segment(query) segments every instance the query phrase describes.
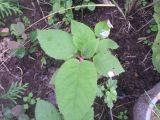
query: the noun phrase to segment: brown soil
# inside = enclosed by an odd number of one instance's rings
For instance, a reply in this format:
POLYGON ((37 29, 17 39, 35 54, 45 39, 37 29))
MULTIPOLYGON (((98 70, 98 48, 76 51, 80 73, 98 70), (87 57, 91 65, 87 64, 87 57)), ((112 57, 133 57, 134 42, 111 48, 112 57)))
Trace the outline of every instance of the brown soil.
MULTIPOLYGON (((85 10, 82 17, 80 12, 75 12, 75 19, 76 19, 93 27, 98 21, 110 19, 114 27, 111 32, 110 38, 116 41, 120 46, 118 50, 114 52, 117 56, 125 69, 125 73, 124 73, 117 77, 118 83, 118 100, 115 105, 113 109, 114 119, 116 119, 117 113, 128 109, 128 114, 129 120, 133 119, 132 113, 132 109, 134 104, 139 96, 143 93, 151 88, 157 83, 159 82, 160 76, 154 69, 151 60, 151 48, 139 41, 139 38, 151 36, 147 33, 148 25, 146 25, 148 21, 152 19, 152 8, 143 9, 138 12, 133 11, 127 19, 130 21, 131 27, 129 27, 128 21, 124 19, 116 8, 108 8, 102 7, 104 8, 98 8, 93 12, 89 12, 85 10)), ((9 71, 2 65, 0 65, 0 83, 4 88, 8 88, 13 81, 21 80, 25 83, 25 82, 29 83, 29 87, 27 90, 26 94, 32 91, 36 97, 41 97, 39 98, 47 99, 55 104, 54 92, 51 86, 48 84, 52 75, 55 71, 61 64, 62 62, 57 61, 49 58, 47 60, 47 65, 42 67, 40 60, 43 53, 38 51, 31 56, 35 58, 35 60, 31 59, 31 57, 27 56, 25 58, 21 59, 16 58, 12 58, 5 63, 9 71), (20 70, 24 73, 22 75, 20 70)), ((94 105, 95 111, 95 120, 109 120, 110 118, 109 111, 106 106, 101 99, 97 98, 94 105)), ((42 17, 42 13, 39 11, 39 7, 36 7, 36 13, 33 13, 33 11, 24 10, 24 14, 30 18, 34 22, 42 17)), ((42 28, 46 26, 45 21, 42 21, 31 29, 38 28, 42 28)), ((32 8, 33 6, 30 5, 28 1, 21 2, 24 6, 32 8)), ((122 0, 118 0, 118 3, 122 8, 124 4, 122 0)), ((48 7, 44 4, 41 9, 48 11, 48 7)), ((153 36, 148 40, 153 40, 153 36)), ((37 3, 34 1, 35 5, 37 3)), ((3 102, 0 104, 4 104, 3 102)))

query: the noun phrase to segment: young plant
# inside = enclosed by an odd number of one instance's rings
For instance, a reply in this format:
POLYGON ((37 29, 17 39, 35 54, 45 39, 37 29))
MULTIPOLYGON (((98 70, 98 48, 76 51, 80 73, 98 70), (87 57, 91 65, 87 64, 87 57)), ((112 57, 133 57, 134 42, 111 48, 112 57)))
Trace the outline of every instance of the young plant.
POLYGON ((153 33, 154 34, 158 32, 158 26, 155 20, 153 20, 149 26, 149 30, 148 28, 147 33, 153 33))
POLYGON ((31 105, 35 105, 38 100, 40 99, 38 98, 35 99, 33 96, 33 93, 31 91, 27 96, 23 97, 24 106, 23 104, 23 106, 25 110, 29 109, 29 108, 31 105))
POLYGON ((28 86, 28 83, 26 83, 23 85, 19 84, 21 83, 16 82, 14 83, 12 83, 8 91, 7 92, 0 95, 0 99, 6 99, 10 100, 15 103, 17 102, 15 101, 17 98, 21 98, 21 96, 24 92, 28 86))
POLYGON ((14 35, 15 36, 17 41, 20 42, 22 42, 23 39, 26 40, 26 34, 24 33, 25 29, 25 27, 23 23, 21 22, 17 22, 17 24, 11 24, 10 28, 11 34, 12 35, 14 35))
POLYGON ((11 0, 0 0, 0 19, 4 19, 5 17, 12 16, 14 14, 18 14, 23 13, 21 11, 16 4, 13 4, 15 3, 11 0))
POLYGON ((25 26, 29 26, 31 23, 30 19, 26 16, 23 16, 22 20, 25 26))
MULTIPOLYGON (((93 0, 81 0, 82 5, 94 5, 96 3, 92 2, 92 1, 93 0)), ((93 11, 95 10, 95 6, 90 6, 86 7, 88 10, 93 11)), ((79 10, 82 9, 83 10, 85 8, 78 8, 75 10, 79 10)))
POLYGON ((143 42, 143 44, 148 46, 151 47, 152 45, 154 43, 148 40, 146 38, 143 42))
POLYGON ((114 102, 117 100, 117 90, 116 92, 117 84, 117 80, 110 79, 103 85, 98 85, 97 96, 103 98, 105 103, 106 103, 109 108, 112 109, 113 107, 114 102))
POLYGON ((11 50, 11 55, 19 58, 23 58, 26 55, 31 54, 37 50, 38 41, 36 37, 37 37, 37 31, 35 30, 31 31, 28 36, 24 31, 25 31, 25 27, 23 23, 21 22, 16 23, 18 24, 11 24, 10 31, 11 29, 11 34, 15 36, 17 41, 18 47, 11 50), (23 45, 25 41, 25 40, 29 39, 31 44, 31 46, 30 47, 26 49, 23 45))
MULTIPOLYGON (((156 5, 155 3, 154 6, 154 12, 155 10, 154 14, 154 18, 158 26, 158 32, 155 40, 152 46, 152 53, 153 51, 152 58, 152 62, 155 68, 159 73, 160 71, 160 51, 159 53, 160 49, 160 1, 157 1, 156 5)), ((157 0, 153 1, 156 2, 156 1, 157 0)))
MULTIPOLYGON (((124 70, 116 57, 112 54, 110 50, 117 49, 118 45, 112 40, 108 38, 112 26, 109 21, 107 23, 106 21, 100 22, 95 26, 94 32, 89 27, 82 23, 72 20, 71 23, 71 34, 64 31, 58 29, 38 30, 37 33, 37 37, 42 48, 45 52, 49 56, 59 60, 63 60, 65 61, 53 76, 51 82, 55 87, 56 97, 59 109, 63 116, 65 120, 82 120, 82 119, 86 120, 85 118, 89 116, 88 120, 93 120, 94 116, 93 112, 92 105, 96 96, 97 82, 98 78, 102 76, 108 77, 108 72, 113 71, 115 75, 119 75, 120 73, 124 72, 124 70)), ((40 118, 36 120, 41 120, 40 118)))
POLYGON ((122 112, 119 112, 117 117, 118 117, 119 120, 128 120, 127 110, 126 110, 122 112))
MULTIPOLYGON (((52 6, 53 4, 52 8, 52 12, 56 12, 72 7, 73 3, 73 0, 51 0, 52 6)), ((58 13, 63 15, 63 21, 66 23, 64 24, 69 24, 73 18, 73 11, 71 10, 66 10, 62 12, 60 12, 58 13)), ((90 1, 92 0, 80 0, 80 3, 83 3, 80 5, 92 5, 95 3, 90 1)), ((55 16, 51 16, 53 17, 49 17, 48 20, 49 24, 52 24, 56 22, 57 21, 55 16)), ((89 6, 87 7, 90 11, 94 11, 95 7, 96 6, 89 6)), ((76 10, 85 9, 83 8, 77 8, 76 10)))
POLYGON ((141 0, 141 2, 142 6, 146 6, 148 3, 148 1, 146 0, 141 0))
POLYGON ((25 114, 25 112, 23 108, 24 107, 20 105, 16 105, 12 107, 8 107, 10 106, 4 108, 2 111, 3 114, 2 119, 7 120, 14 120, 16 117, 17 119, 16 120, 31 120, 27 114, 25 114))
POLYGON ((11 34, 11 35, 15 36, 15 37, 17 41, 17 43, 19 47, 12 50, 11 51, 11 55, 14 56, 18 57, 19 58, 23 58, 25 56, 26 52, 24 47, 19 45, 24 43, 23 42, 27 39, 27 35, 24 33, 25 29, 25 27, 23 23, 21 22, 16 23, 18 24, 11 24, 10 28, 11 34))

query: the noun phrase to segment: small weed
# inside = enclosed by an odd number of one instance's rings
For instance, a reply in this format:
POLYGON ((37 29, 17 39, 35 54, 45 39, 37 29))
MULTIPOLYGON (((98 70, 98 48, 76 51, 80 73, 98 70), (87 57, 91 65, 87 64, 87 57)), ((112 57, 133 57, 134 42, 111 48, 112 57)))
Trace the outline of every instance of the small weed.
MULTIPOLYGON (((72 7, 73 3, 73 0, 60 0, 62 1, 56 0, 51 0, 51 4, 53 5, 52 8, 52 12, 56 12, 72 7)), ((71 10, 66 10, 62 12, 59 12, 59 14, 63 15, 63 18, 62 19, 65 24, 69 24, 73 18, 73 11, 71 10)), ((80 0, 81 5, 94 5, 95 3, 90 0, 80 0)), ((52 16, 48 17, 48 22, 49 24, 53 24, 57 22, 57 20, 56 16, 52 16)), ((88 10, 93 11, 95 10, 95 6, 90 6, 86 7, 88 10)), ((82 8, 78 7, 80 8, 76 8, 75 10, 79 10, 83 11, 84 7, 82 8)))
POLYGON ((143 44, 148 46, 151 47, 153 43, 153 42, 150 41, 146 39, 146 40, 143 41, 143 44))
POLYGON ((13 83, 12 83, 8 91, 7 92, 0 95, 0 99, 7 99, 13 101, 15 103, 17 102, 15 101, 17 98, 21 98, 21 96, 24 92, 28 86, 28 83, 27 83, 23 85, 17 82, 13 83))
POLYGON ((127 110, 126 110, 122 112, 119 112, 117 117, 118 117, 119 120, 128 120, 127 110))
POLYGON ((0 0, 0 19, 3 19, 9 16, 13 16, 12 15, 23 13, 22 12, 14 2, 15 1, 9 0, 0 0))
POLYGON ((23 16, 22 20, 25 26, 27 26, 31 24, 31 22, 29 18, 25 16, 23 16))
POLYGON ((141 2, 142 6, 146 6, 148 3, 148 1, 146 0, 141 0, 141 2))
POLYGON ((47 64, 46 57, 44 55, 41 59, 41 68, 44 66, 42 65, 46 65, 47 64))
POLYGON ((34 53, 38 48, 37 49, 38 41, 36 37, 37 37, 37 31, 35 30, 31 31, 28 36, 24 31, 25 31, 25 27, 23 23, 21 22, 16 23, 18 24, 12 24, 10 30, 11 28, 11 34, 15 36, 16 37, 17 43, 19 46, 18 48, 12 49, 10 54, 15 57, 22 58, 27 55, 34 53), (29 48, 25 48, 23 45, 28 38, 30 41, 31 46, 29 48))
POLYGON ((110 109, 111 108, 113 107, 113 103, 117 100, 117 94, 116 90, 117 86, 117 80, 114 80, 110 79, 103 85, 98 85, 97 94, 98 97, 103 97, 104 99, 104 101, 110 109))
POLYGON ((32 105, 35 105, 36 103, 39 99, 40 98, 35 98, 33 97, 33 93, 31 91, 27 96, 23 97, 24 106, 23 104, 23 106, 25 110, 30 109, 28 108, 32 105))
POLYGON ((158 26, 156 22, 155 23, 155 19, 150 25, 148 31, 147 29, 147 33, 157 33, 158 31, 158 26))
POLYGON ((30 119, 28 115, 26 114, 24 108, 23 110, 23 106, 19 105, 14 105, 12 106, 8 106, 6 107, 2 110, 3 116, 2 115, 3 120, 14 120, 16 119, 14 118, 18 118, 15 120, 31 120, 33 119, 30 119))

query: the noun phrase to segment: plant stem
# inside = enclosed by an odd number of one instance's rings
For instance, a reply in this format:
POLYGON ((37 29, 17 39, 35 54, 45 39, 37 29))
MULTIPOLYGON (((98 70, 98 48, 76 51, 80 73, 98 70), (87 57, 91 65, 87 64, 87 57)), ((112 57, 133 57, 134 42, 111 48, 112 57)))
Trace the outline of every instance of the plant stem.
POLYGON ((110 107, 110 114, 111 120, 113 120, 113 118, 112 109, 110 107))
POLYGON ((113 0, 112 1, 117 8, 124 18, 126 21, 126 17, 123 11, 116 2, 117 1, 113 0))

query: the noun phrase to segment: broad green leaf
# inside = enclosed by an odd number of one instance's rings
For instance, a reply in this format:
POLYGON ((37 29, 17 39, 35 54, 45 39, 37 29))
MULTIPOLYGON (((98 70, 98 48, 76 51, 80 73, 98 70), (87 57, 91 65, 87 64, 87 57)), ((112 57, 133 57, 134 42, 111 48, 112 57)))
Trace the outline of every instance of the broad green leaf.
POLYGON ((108 38, 109 39, 106 39, 100 40, 99 45, 97 50, 97 54, 98 52, 107 53, 105 52, 109 49, 117 49, 119 47, 116 42, 115 42, 112 40, 108 38))
POLYGON ((52 29, 53 30, 49 29, 51 30, 38 30, 38 34, 37 37, 42 48, 45 52, 47 54, 52 57, 56 59, 60 59, 65 60, 70 58, 75 54, 76 50, 74 45, 73 44, 71 35, 68 33, 60 30, 52 29))
POLYGON ((59 69, 57 70, 56 70, 52 76, 52 77, 49 84, 54 85, 55 83, 55 78, 57 74, 59 69))
POLYGON ((112 71, 116 74, 114 75, 118 75, 123 72, 124 72, 124 70, 116 57, 112 55, 108 50, 106 53, 98 53, 98 54, 94 56, 93 61, 96 67, 98 73, 101 75, 108 77, 108 72, 111 71, 112 71))
MULTIPOLYGON (((159 15, 160 11, 160 1, 157 1, 158 3, 154 5, 154 10, 155 14, 154 12, 154 18, 158 26, 158 32, 155 40, 152 47, 152 51, 153 53, 152 58, 152 62, 157 71, 160 72, 160 13, 159 15)), ((155 1, 156 3, 156 0, 155 1)))
POLYGON ((59 11, 61 6, 60 7, 60 3, 57 2, 53 4, 52 11, 54 12, 58 12, 59 11))
POLYGON ((73 41, 77 49, 81 51, 82 47, 89 41, 95 40, 96 39, 94 33, 89 27, 82 23, 72 20, 71 23, 71 30, 73 37, 73 41))
POLYGON ((90 108, 89 110, 82 119, 83 120, 94 120, 94 113, 93 108, 90 108))
POLYGON ((55 107, 50 103, 46 101, 42 100, 38 100, 37 105, 36 103, 35 114, 36 120, 62 120, 60 115, 55 107))
POLYGON ((81 120, 85 115, 88 111, 91 106, 92 105, 96 95, 97 81, 97 74, 96 69, 93 63, 85 60, 81 62, 76 59, 70 59, 63 64, 56 74, 55 79, 55 86, 56 96, 59 108, 64 117, 65 120, 81 120))
POLYGON ((152 62, 155 68, 159 73, 160 71, 160 41, 159 44, 155 45, 157 44, 155 42, 153 47, 152 45, 152 52, 153 50, 152 58, 152 62))
POLYGON ((110 33, 110 28, 107 24, 107 21, 103 21, 98 23, 97 23, 94 30, 95 31, 95 35, 100 38, 104 38, 101 36, 101 33, 105 31, 109 31, 110 33))
POLYGON ((93 56, 95 53, 98 47, 99 41, 98 39, 94 39, 90 41, 89 41, 82 47, 81 51, 81 55, 86 58, 90 58, 93 57, 93 56))

